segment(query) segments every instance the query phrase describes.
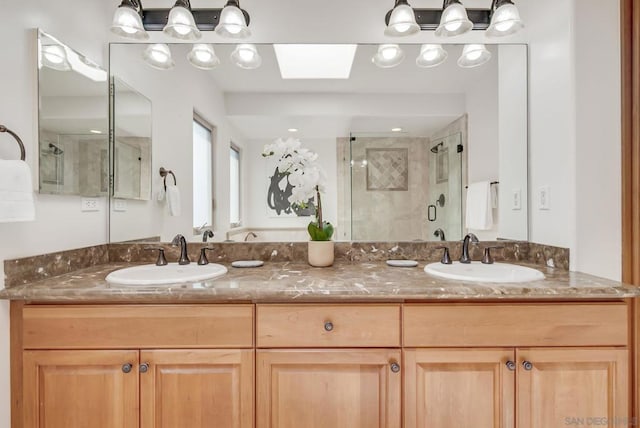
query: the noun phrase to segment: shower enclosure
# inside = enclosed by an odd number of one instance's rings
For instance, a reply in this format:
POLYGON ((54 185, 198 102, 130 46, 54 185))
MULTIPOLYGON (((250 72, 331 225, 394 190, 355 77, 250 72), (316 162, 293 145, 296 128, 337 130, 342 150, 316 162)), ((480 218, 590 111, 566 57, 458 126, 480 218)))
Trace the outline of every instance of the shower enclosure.
POLYGON ((436 139, 429 137, 373 133, 352 133, 348 142, 344 140, 340 161, 343 173, 350 175, 343 185, 345 195, 339 195, 340 200, 349 205, 341 216, 342 224, 340 238, 358 241, 437 241, 444 237, 448 240, 459 240, 462 236, 463 189, 464 151, 461 132, 436 139))

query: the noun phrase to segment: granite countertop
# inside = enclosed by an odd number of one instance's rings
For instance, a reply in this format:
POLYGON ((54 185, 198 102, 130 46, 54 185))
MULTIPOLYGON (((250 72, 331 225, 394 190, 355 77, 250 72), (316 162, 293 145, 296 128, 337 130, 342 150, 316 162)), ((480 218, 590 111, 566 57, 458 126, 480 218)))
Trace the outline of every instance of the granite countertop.
POLYGON ((640 297, 640 288, 585 274, 519 263, 543 271, 547 279, 528 283, 474 283, 440 279, 426 274, 423 270, 425 263, 421 263, 418 268, 403 268, 389 267, 383 262, 352 263, 340 262, 329 268, 313 268, 303 263, 267 263, 261 268, 238 269, 228 266, 229 274, 215 280, 190 283, 155 286, 130 286, 110 284, 105 281, 105 276, 112 271, 134 265, 129 263, 110 263, 80 270, 71 273, 1 290, 0 299, 20 300, 30 302, 57 303, 96 303, 100 302, 145 303, 193 302, 208 303, 241 302, 396 302, 423 300, 595 300, 640 297))

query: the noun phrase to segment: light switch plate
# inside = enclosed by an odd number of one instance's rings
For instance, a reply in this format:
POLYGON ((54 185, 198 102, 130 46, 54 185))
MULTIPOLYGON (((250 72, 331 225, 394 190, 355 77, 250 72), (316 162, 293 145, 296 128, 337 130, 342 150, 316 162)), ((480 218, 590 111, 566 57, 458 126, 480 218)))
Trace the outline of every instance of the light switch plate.
POLYGON ((541 210, 550 210, 550 187, 548 186, 543 186, 538 189, 538 209, 541 210))
POLYGON ((94 198, 82 198, 81 201, 81 211, 84 212, 95 212, 100 210, 99 202, 98 199, 94 198))
POLYGON ((512 193, 512 210, 521 210, 522 206, 521 201, 521 190, 519 189, 514 189, 512 193))
POLYGON ((116 212, 126 212, 127 210, 127 201, 123 199, 115 199, 114 201, 113 210, 116 212))

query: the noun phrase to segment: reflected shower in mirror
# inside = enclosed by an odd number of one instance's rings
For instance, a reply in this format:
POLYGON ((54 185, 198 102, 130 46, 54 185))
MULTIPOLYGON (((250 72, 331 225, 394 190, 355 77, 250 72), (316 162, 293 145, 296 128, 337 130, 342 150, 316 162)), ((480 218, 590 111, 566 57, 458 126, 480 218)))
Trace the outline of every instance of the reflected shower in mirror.
POLYGON ((119 78, 113 77, 112 82, 113 88, 112 92, 113 96, 112 100, 114 128, 113 137, 113 197, 120 199, 149 200, 151 196, 151 167, 152 145, 152 110, 151 101, 119 78))
MULTIPOLYGON (((379 68, 371 61, 378 51, 378 45, 336 45, 335 56, 342 55, 347 70, 324 70, 321 61, 311 70, 286 52, 282 45, 255 45, 262 60, 260 68, 250 70, 239 68, 232 61, 235 45, 213 44, 220 64, 212 70, 195 69, 188 60, 191 44, 169 44, 176 66, 170 70, 153 69, 142 58, 147 44, 111 44, 111 71, 154 102, 153 172, 163 165, 179 175, 182 216, 169 216, 165 205, 156 201, 130 206, 116 223, 112 215, 111 241, 157 238, 168 240, 178 232, 200 241, 202 236, 193 236, 193 208, 213 197, 212 223, 206 222, 215 232, 215 240, 307 241, 308 213, 278 205, 276 210, 270 195, 274 195, 274 166, 262 153, 265 146, 278 139, 299 138, 302 146, 318 154, 318 161, 327 174, 326 191, 322 200, 324 217, 336 227, 334 240, 441 241, 443 235, 449 240, 459 240, 469 231, 468 219, 475 220, 480 229, 471 230, 482 239, 527 239, 527 45, 487 45, 492 60, 476 68, 460 68, 455 61, 462 54, 463 45, 444 45, 449 58, 437 67, 425 68, 415 63, 422 47, 416 44, 399 45, 405 59, 393 68, 379 68), (194 152, 192 127, 194 116, 203 119, 214 129, 212 159, 211 196, 193 193, 194 152), (483 198, 471 198, 470 188, 499 181, 486 193, 483 212, 479 212, 475 204, 483 198), (238 165, 229 165, 229 150, 235 146, 242 154, 238 165), (230 169, 240 169, 239 186, 229 186, 230 169), (476 202, 467 211, 468 199, 476 202)), ((312 62, 315 45, 305 45, 306 58, 312 62)), ((153 177, 153 193, 155 196, 163 182, 153 177)), ((318 55, 326 55, 332 44, 317 49, 318 55)), ((286 180, 277 180, 278 186, 286 186, 286 180)))
POLYGON ((39 160, 39 188, 41 193, 90 196, 108 195, 109 171, 108 130, 108 74, 94 62, 48 34, 38 30, 39 160))

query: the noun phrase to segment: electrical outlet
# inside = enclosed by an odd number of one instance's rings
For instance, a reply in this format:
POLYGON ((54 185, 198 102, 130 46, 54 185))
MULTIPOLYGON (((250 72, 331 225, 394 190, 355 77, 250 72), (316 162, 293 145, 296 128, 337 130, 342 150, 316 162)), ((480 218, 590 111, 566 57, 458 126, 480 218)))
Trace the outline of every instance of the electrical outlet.
POLYGON ((550 187, 548 186, 543 186, 538 189, 538 209, 541 210, 550 210, 550 187))
POLYGON ((521 210, 522 206, 521 201, 521 190, 519 189, 514 189, 512 193, 512 210, 521 210))
POLYGON ((98 199, 92 198, 82 198, 81 203, 81 211, 84 212, 92 212, 99 211, 99 203, 98 199))
POLYGON ((113 210, 116 212, 126 212, 127 210, 127 201, 123 199, 115 199, 114 201, 113 210))

